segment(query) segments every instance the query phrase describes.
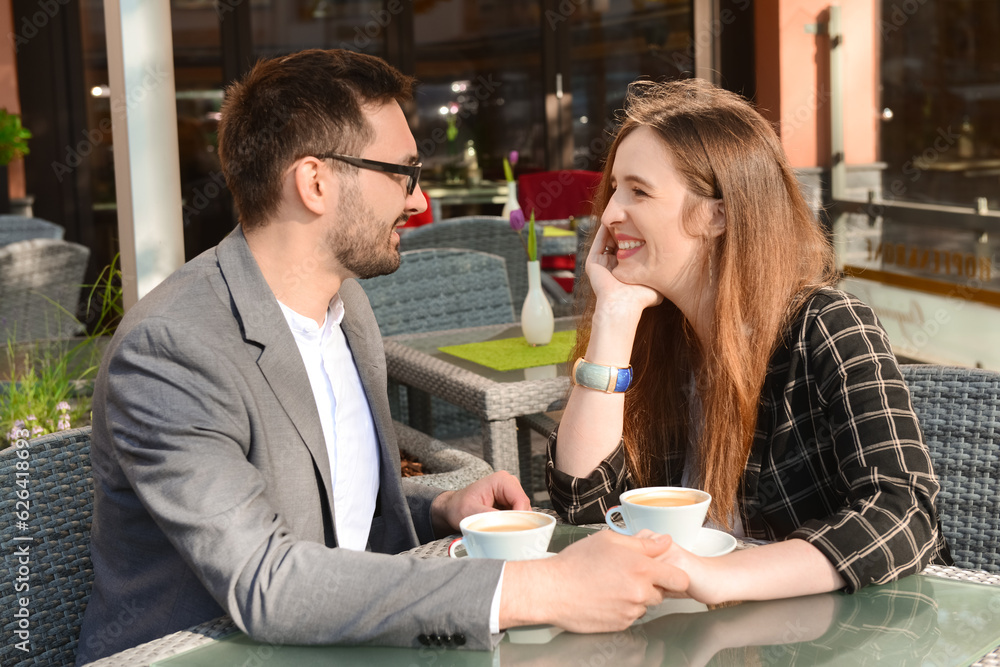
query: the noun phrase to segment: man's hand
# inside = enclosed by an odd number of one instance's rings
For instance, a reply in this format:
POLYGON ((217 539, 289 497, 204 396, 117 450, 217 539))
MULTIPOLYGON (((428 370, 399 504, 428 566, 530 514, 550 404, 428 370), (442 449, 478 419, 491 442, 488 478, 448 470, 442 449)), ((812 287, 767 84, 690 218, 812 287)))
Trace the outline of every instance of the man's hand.
POLYGON ((667 592, 682 593, 690 585, 687 574, 675 566, 659 559, 674 546, 669 536, 643 531, 633 537, 619 535, 610 531, 602 531, 567 547, 553 558, 530 561, 511 561, 506 564, 501 595, 500 623, 502 628, 528 624, 549 623, 573 632, 606 632, 623 630, 645 614, 647 607, 659 604, 667 592))
POLYGON ((446 536, 459 530, 459 524, 462 519, 473 514, 498 509, 531 510, 530 502, 517 479, 505 471, 499 471, 481 479, 458 491, 446 491, 435 498, 430 509, 435 533, 439 536, 446 536))

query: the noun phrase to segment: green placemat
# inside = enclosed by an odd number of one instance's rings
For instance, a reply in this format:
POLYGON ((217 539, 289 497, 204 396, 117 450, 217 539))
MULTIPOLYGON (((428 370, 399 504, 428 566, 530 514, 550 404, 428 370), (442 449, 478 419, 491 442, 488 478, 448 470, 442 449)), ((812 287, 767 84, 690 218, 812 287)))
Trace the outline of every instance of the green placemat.
POLYGON ((567 361, 576 339, 576 331, 554 332, 551 342, 546 346, 532 347, 521 337, 442 347, 438 348, 442 352, 500 371, 507 371, 563 363, 567 361))

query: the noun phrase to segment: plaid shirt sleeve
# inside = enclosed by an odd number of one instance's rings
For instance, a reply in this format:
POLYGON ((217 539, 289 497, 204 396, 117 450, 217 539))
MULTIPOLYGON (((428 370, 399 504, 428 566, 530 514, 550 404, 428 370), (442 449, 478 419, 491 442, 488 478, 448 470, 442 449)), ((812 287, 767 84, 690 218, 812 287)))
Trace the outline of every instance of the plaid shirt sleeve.
MULTIPOLYGON (((856 299, 835 290, 822 290, 809 304, 790 358, 797 361, 785 387, 785 407, 791 410, 790 428, 807 432, 791 440, 807 449, 801 473, 809 482, 790 483, 790 489, 799 488, 827 499, 841 499, 829 516, 801 516, 801 524, 786 537, 806 539, 826 555, 844 577, 852 591, 873 583, 882 583, 922 570, 944 545, 939 534, 935 502, 939 487, 905 384, 885 333, 871 309, 856 299), (790 378, 800 378, 798 389, 790 378)), ((796 496, 787 495, 784 502, 794 504, 796 496)))
POLYGON ((553 508, 571 524, 604 523, 606 510, 618 503, 620 494, 633 486, 631 476, 625 463, 625 450, 623 440, 598 466, 590 475, 584 478, 574 477, 554 468, 558 429, 550 435, 547 445, 546 480, 553 508))

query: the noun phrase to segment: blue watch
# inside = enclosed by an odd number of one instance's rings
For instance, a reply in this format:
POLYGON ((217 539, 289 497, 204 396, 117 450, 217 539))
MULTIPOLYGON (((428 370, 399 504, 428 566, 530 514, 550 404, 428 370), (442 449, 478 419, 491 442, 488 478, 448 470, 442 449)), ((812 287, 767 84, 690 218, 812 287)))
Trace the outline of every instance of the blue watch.
POLYGON ((581 357, 577 359, 574 364, 571 376, 574 384, 606 393, 623 393, 630 387, 632 379, 632 366, 620 367, 597 364, 589 362, 581 357))

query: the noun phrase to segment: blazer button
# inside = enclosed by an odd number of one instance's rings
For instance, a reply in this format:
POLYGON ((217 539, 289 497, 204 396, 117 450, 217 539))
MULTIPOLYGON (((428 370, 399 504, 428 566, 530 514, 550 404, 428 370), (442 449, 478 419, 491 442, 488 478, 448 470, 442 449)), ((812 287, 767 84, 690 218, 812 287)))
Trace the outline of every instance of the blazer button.
POLYGON ((442 642, 446 645, 450 645, 452 643, 453 639, 452 635, 448 634, 445 634, 441 636, 441 638, 442 642))
POLYGON ((421 633, 417 638, 420 644, 428 647, 431 643, 431 639, 427 634, 421 633))
POLYGON ((461 633, 455 633, 452 638, 456 645, 461 646, 466 643, 466 637, 461 633))
POLYGON ((435 646, 442 646, 442 639, 441 635, 437 634, 433 634, 431 637, 431 640, 435 646))

